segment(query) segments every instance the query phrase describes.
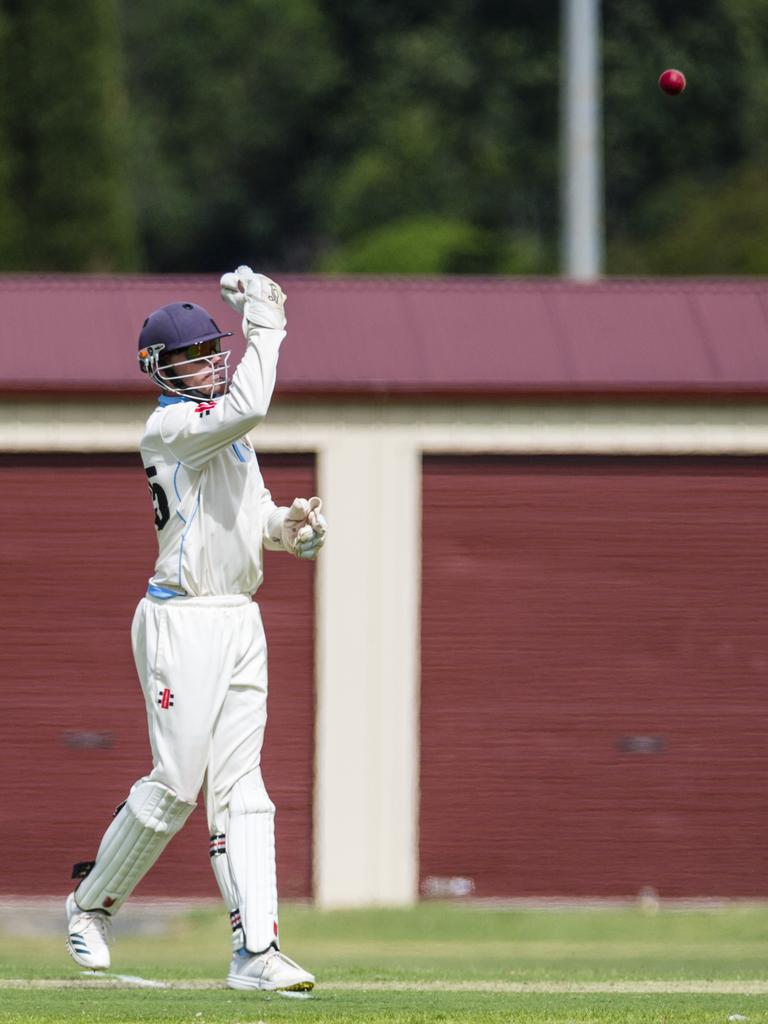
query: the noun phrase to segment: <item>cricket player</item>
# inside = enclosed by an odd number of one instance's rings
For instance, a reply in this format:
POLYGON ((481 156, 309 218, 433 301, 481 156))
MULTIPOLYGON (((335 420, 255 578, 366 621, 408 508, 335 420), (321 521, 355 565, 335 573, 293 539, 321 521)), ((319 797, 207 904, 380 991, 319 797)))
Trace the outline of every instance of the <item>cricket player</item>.
POLYGON ((189 302, 174 302, 149 314, 139 336, 139 366, 161 389, 160 401, 148 419, 140 448, 153 506, 159 553, 146 595, 140 601, 132 624, 132 646, 146 706, 153 768, 135 783, 103 836, 95 861, 75 865, 76 890, 67 897, 68 948, 76 963, 91 969, 109 968, 110 921, 194 809, 199 791, 203 789, 209 826, 211 865, 230 914, 234 951, 226 983, 233 989, 311 990, 315 978, 280 951, 279 941, 273 805, 262 781, 260 757, 267 714, 267 651, 259 608, 251 598, 262 582, 262 549, 283 550, 300 559, 314 559, 325 540, 326 525, 319 498, 296 499, 290 508, 276 506, 266 488, 248 433, 266 417, 274 387, 279 350, 285 335, 285 295, 278 284, 244 266, 221 278, 221 297, 240 314, 248 348, 229 381, 229 351, 221 352, 222 331, 204 308, 189 302))

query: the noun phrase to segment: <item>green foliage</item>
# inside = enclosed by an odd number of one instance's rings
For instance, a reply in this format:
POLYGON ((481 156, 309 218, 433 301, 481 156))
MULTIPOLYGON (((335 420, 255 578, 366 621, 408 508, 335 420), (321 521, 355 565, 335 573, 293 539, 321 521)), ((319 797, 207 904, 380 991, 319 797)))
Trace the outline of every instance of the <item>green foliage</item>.
POLYGON ((674 181, 649 201, 647 218, 658 227, 645 239, 629 241, 618 238, 613 244, 610 261, 613 271, 622 274, 665 275, 684 274, 700 275, 715 274, 738 275, 768 274, 768 192, 766 188, 767 167, 743 165, 732 174, 717 182, 703 184, 689 178, 674 181))
POLYGON ((222 5, 203 0, 166 0, 162 3, 126 2, 124 8, 126 44, 131 57, 129 79, 133 107, 134 173, 141 231, 149 265, 156 270, 215 270, 243 260, 282 265, 301 264, 311 233, 311 215, 301 194, 302 168, 316 155, 322 108, 338 77, 337 61, 327 35, 327 28, 316 0, 292 0, 286 5, 263 0, 236 0, 222 5))
POLYGON ((137 240, 125 168, 126 124, 116 6, 108 0, 85 0, 64 4, 38 0, 32 4, 8 4, 5 19, 3 76, 12 92, 2 116, 3 137, 12 154, 0 171, 0 192, 13 202, 12 242, 1 256, 7 269, 118 270, 136 266, 137 240))
POLYGON ((0 268, 17 266, 20 255, 21 226, 18 208, 14 200, 14 180, 16 176, 17 154, 10 141, 11 124, 13 111, 12 88, 10 25, 8 15, 0 9, 0 268))
POLYGON ((337 116, 341 161, 338 171, 316 184, 324 234, 342 248, 338 259, 324 260, 321 266, 350 264, 360 264, 362 238, 366 269, 391 261, 393 233, 402 234, 401 223, 446 222, 433 247, 447 255, 431 263, 445 273, 470 264, 476 272, 497 272, 504 267, 508 236, 523 234, 542 238, 556 230, 557 9, 545 4, 536 9, 523 4, 512 14, 502 5, 483 4, 473 9, 456 3, 427 18, 419 17, 366 34, 367 70, 339 107, 337 116), (460 249, 470 248, 471 255, 454 260, 450 252, 459 222, 464 225, 460 249), (372 257, 377 239, 387 248, 380 259, 372 257))
POLYGON ((758 167, 767 164, 765 122, 768 106, 768 5, 758 0, 689 0, 671 5, 649 0, 622 0, 605 7, 605 127, 608 270, 615 273, 723 274, 756 272, 767 265, 758 226, 762 221, 758 167), (671 65, 685 70, 689 87, 680 97, 669 98, 652 86, 660 70, 671 65), (754 204, 754 222, 747 211, 754 204))
MULTIPOLYGON (((479 0, 397 0, 348 4, 338 0, 227 0, 81 0, 7 1, 0 11, 0 269, 216 271, 246 259, 270 271, 310 269, 411 273, 552 273, 558 270, 559 196, 560 2, 479 0)), ((604 135, 608 270, 617 273, 764 273, 766 268, 760 177, 768 162, 768 4, 764 0, 613 0, 603 5, 604 135), (668 98, 655 87, 661 69, 682 67, 690 85, 680 97, 668 98)))
POLYGON ((351 240, 347 245, 336 249, 318 262, 318 269, 324 272, 339 273, 400 274, 471 274, 502 273, 540 274, 550 271, 552 265, 536 236, 522 236, 506 239, 501 233, 474 226, 468 222, 434 215, 403 218, 385 224, 351 240))
POLYGON ((171 0, 161 5, 126 1, 123 6, 133 124, 133 168, 141 233, 151 268, 215 270, 246 257, 270 269, 392 264, 392 239, 408 221, 445 221, 429 250, 448 254, 429 257, 428 266, 470 266, 491 273, 529 259, 556 230, 556 208, 557 4, 525 2, 517 5, 448 3, 439 8, 425 2, 345 5, 327 0, 294 0, 286 5, 247 0, 217 6, 208 0, 171 0), (386 249, 372 263, 358 254, 372 251, 379 238, 386 249), (455 256, 453 250, 457 222, 467 226, 455 256))
POLYGON ((394 221, 350 242, 345 248, 335 251, 319 268, 325 271, 347 273, 415 274, 472 273, 485 268, 487 249, 494 241, 489 234, 465 222, 426 216, 394 221))

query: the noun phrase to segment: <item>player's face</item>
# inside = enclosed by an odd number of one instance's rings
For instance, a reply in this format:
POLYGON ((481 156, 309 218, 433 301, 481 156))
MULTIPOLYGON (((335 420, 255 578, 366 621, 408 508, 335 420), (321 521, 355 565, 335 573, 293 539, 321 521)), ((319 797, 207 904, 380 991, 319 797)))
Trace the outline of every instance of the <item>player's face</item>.
POLYGON ((188 346, 188 348, 169 353, 168 364, 178 367, 177 373, 184 388, 190 388, 214 398, 222 395, 226 389, 225 362, 220 352, 220 338, 188 346))

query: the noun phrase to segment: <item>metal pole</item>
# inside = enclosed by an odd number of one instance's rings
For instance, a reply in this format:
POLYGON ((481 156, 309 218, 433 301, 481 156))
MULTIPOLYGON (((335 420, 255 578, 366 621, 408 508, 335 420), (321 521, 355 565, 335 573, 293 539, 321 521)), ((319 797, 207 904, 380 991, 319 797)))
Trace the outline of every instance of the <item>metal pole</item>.
POLYGON ((565 276, 586 282, 600 277, 603 271, 604 233, 601 108, 600 41, 600 0, 562 0, 561 140, 562 154, 562 271, 565 276))

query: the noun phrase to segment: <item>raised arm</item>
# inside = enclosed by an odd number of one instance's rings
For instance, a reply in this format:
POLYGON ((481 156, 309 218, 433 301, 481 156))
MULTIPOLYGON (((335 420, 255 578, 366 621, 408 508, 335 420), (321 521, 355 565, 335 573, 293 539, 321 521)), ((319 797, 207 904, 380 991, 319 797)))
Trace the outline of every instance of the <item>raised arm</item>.
POLYGON ((280 346, 285 336, 285 295, 277 283, 245 266, 221 277, 221 293, 224 300, 243 316, 242 327, 247 343, 246 351, 233 376, 228 392, 214 401, 180 402, 165 407, 161 424, 162 439, 181 463, 197 469, 216 453, 241 437, 264 418, 268 410, 275 384, 280 346))

